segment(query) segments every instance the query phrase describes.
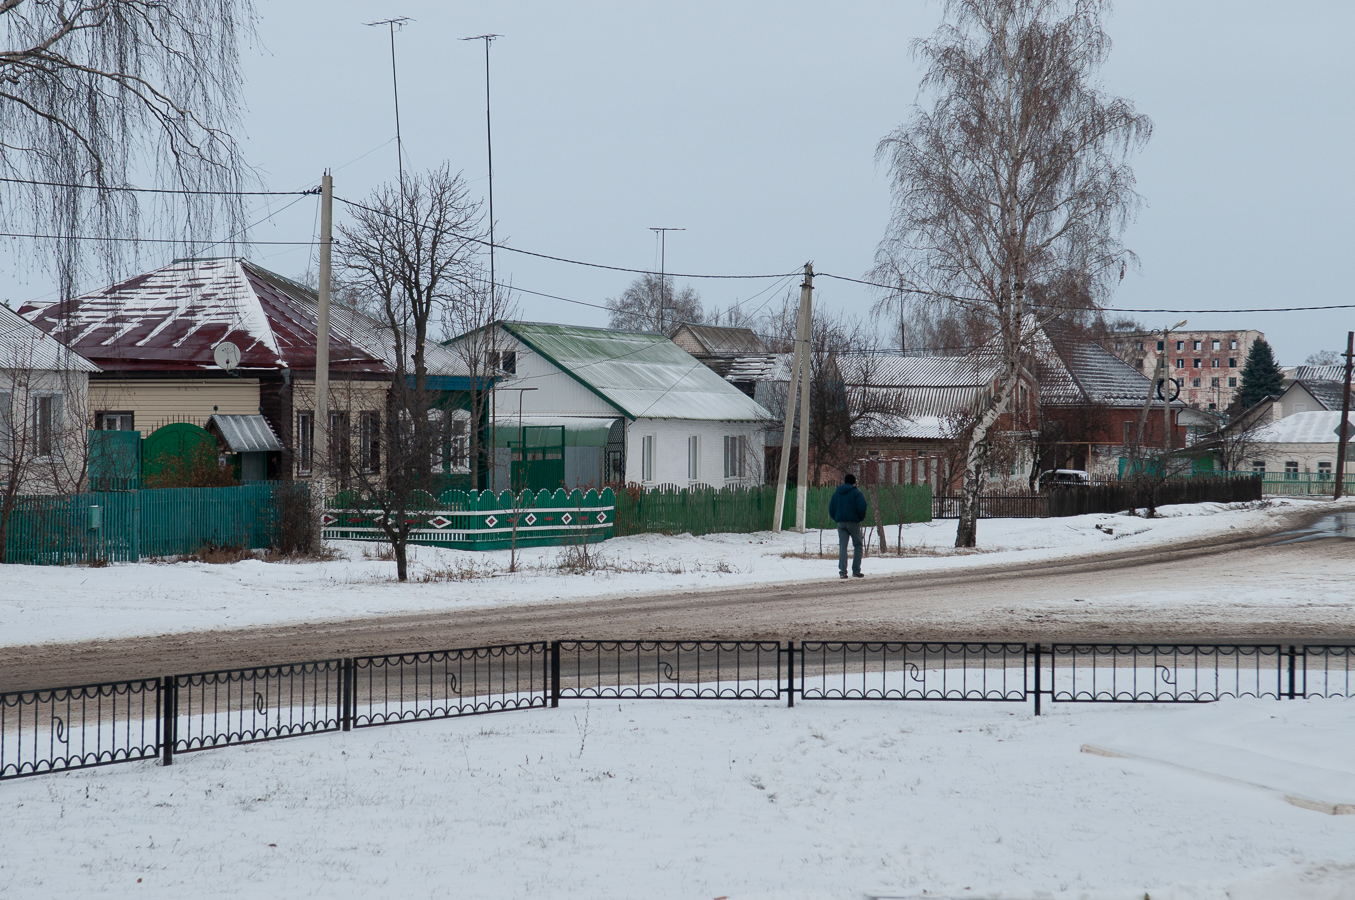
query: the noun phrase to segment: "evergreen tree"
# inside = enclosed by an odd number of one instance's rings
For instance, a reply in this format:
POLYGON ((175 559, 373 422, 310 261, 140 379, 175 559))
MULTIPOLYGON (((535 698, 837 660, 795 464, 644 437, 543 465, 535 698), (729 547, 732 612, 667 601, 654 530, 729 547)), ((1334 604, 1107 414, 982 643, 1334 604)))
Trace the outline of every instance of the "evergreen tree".
POLYGON ((1241 382, 1238 397, 1240 408, 1245 410, 1266 397, 1282 393, 1283 373, 1274 358, 1272 348, 1264 339, 1258 339, 1252 344, 1241 375, 1241 382))

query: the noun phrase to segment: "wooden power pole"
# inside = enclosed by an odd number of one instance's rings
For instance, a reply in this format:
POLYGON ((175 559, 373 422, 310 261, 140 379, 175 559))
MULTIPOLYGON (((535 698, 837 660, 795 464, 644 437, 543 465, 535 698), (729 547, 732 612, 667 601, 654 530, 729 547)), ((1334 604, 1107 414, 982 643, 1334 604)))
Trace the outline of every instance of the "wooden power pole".
POLYGON ((1345 358, 1345 368, 1344 389, 1341 412, 1341 417, 1338 427, 1339 440, 1335 476, 1334 499, 1340 499, 1343 495, 1346 470, 1345 462, 1349 451, 1349 419, 1352 383, 1352 367, 1355 362, 1355 332, 1348 332, 1348 343, 1345 358))
POLYGON ((809 407, 808 386, 810 381, 809 338, 811 330, 812 302, 812 264, 806 264, 798 314, 790 378, 787 391, 783 435, 774 512, 773 532, 780 532, 782 528, 789 467, 789 457, 794 429, 798 390, 800 412, 800 433, 797 475, 797 532, 804 533, 806 526, 807 476, 808 465, 806 451, 809 407))

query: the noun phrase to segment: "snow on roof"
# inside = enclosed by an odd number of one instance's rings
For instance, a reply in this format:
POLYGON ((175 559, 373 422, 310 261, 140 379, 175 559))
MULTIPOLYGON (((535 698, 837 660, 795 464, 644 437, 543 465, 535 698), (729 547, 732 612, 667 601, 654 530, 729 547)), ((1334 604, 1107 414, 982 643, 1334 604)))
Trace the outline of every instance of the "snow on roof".
POLYGON ((0 305, 0 369, 13 369, 49 371, 99 372, 100 368, 70 349, 4 305, 0 305))
POLYGON ((738 357, 732 360, 724 377, 731 382, 790 382, 791 354, 785 353, 753 356, 738 357))
MULTIPOLYGON (((71 300, 20 310, 40 329, 66 338, 72 347, 106 369, 128 371, 216 371, 213 349, 227 340, 241 349, 240 369, 314 369, 317 328, 317 297, 312 289, 241 259, 183 260, 71 300)), ((330 367, 333 372, 386 374, 394 371, 394 347, 383 324, 354 309, 334 303, 331 316, 330 367)), ((454 355, 430 342, 426 347, 430 373, 462 376, 467 370, 454 355)))
POLYGON ((1079 336, 1073 330, 1056 321, 1046 324, 1035 340, 1035 364, 1038 375, 1041 403, 1053 405, 1076 405, 1088 403, 1121 407, 1142 405, 1149 389, 1151 379, 1095 342, 1079 336))
MULTIPOLYGON (((1300 444, 1304 443, 1335 444, 1340 440, 1337 430, 1341 417, 1340 411, 1311 411, 1297 413, 1264 426, 1254 433, 1252 440, 1257 443, 1300 444)), ((1355 412, 1351 412, 1349 421, 1355 422, 1355 412)))
POLYGON ((1342 405, 1344 390, 1344 383, 1324 380, 1308 379, 1298 379, 1286 390, 1292 390, 1296 385, 1304 390, 1318 403, 1327 410, 1339 411, 1342 405))
POLYGON ((880 414, 864 418, 851 428, 853 440, 880 438, 900 438, 945 440, 954 437, 954 427, 946 416, 926 414, 907 415, 880 414))
POLYGON ((650 418, 732 421, 758 421, 770 418, 766 410, 663 335, 541 323, 503 322, 503 328, 609 402, 631 419, 650 418))

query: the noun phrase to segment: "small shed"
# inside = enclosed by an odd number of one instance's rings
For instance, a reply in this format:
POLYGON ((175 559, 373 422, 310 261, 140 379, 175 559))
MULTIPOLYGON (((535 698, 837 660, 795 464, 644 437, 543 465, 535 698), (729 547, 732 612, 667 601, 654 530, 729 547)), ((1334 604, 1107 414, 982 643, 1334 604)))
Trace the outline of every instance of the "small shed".
POLYGON ((228 452, 239 456, 239 481, 246 483, 266 480, 268 469, 268 454, 282 452, 284 447, 263 415, 233 415, 215 414, 209 419, 208 430, 224 444, 228 452))

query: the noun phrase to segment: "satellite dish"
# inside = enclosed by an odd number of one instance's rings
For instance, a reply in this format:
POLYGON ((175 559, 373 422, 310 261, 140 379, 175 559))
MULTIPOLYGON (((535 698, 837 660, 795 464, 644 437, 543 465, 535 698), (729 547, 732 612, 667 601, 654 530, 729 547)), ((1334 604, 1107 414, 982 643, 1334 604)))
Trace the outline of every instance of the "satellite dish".
POLYGON ((237 367, 241 358, 241 350, 234 344, 228 341, 218 344, 214 349, 214 360, 219 367, 228 372, 237 367))
MULTIPOLYGON (((1165 379, 1167 385, 1168 397, 1164 399, 1170 401, 1176 401, 1179 397, 1183 382, 1183 380, 1173 379, 1165 379)), ((1163 399, 1164 383, 1164 379, 1158 379, 1156 387, 1156 394, 1159 399, 1163 399)))

